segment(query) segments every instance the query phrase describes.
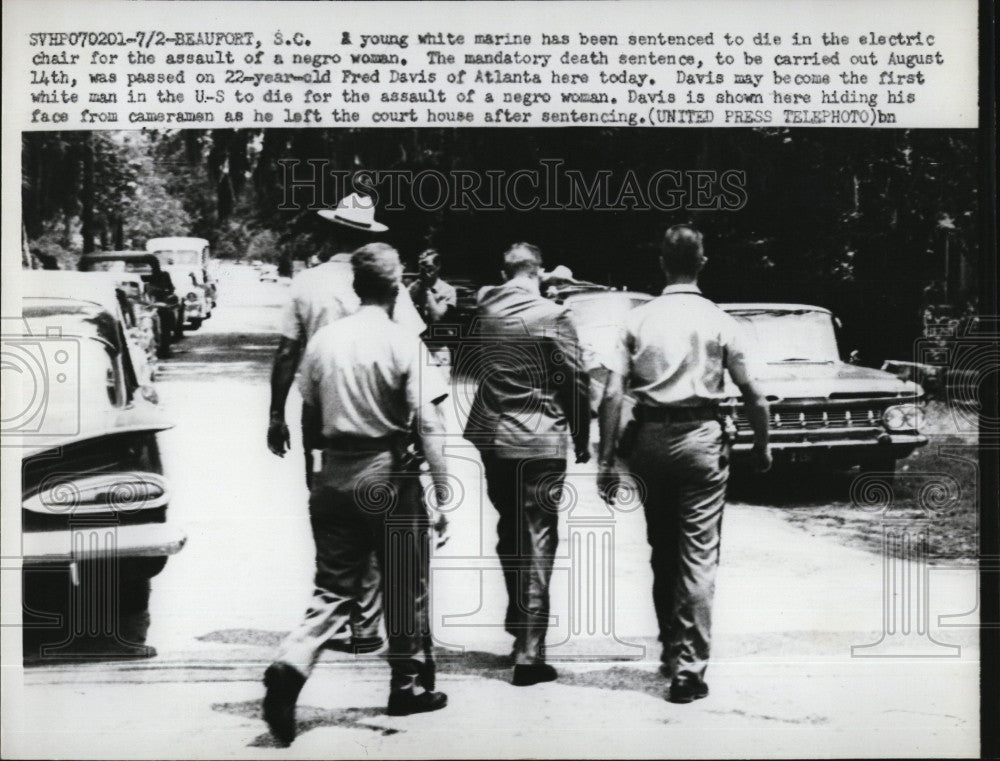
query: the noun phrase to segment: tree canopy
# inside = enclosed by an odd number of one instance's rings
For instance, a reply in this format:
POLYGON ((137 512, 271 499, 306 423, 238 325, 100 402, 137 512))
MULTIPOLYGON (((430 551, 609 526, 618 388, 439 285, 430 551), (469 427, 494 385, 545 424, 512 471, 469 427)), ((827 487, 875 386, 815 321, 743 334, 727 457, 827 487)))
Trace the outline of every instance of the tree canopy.
MULTIPOLYGON (((525 239, 542 247, 547 266, 568 265, 579 278, 654 292, 659 286, 655 249, 665 227, 684 221, 702 228, 710 261, 702 280, 707 293, 720 300, 780 300, 822 304, 843 314, 853 341, 875 358, 906 351, 918 331, 919 311, 930 297, 961 304, 974 299, 978 239, 976 139, 974 131, 774 129, 649 130, 627 129, 262 129, 246 130, 24 133, 22 187, 24 226, 31 250, 58 258, 67 266, 84 249, 141 247, 149 236, 193 234, 211 240, 216 256, 243 258, 249 254, 289 265, 291 259, 306 259, 325 244, 329 228, 307 205, 309 190, 297 190, 300 208, 289 208, 287 177, 307 178, 312 160, 352 181, 372 171, 510 173, 526 169, 544 174, 546 161, 577 172, 589 182, 604 169, 616 189, 630 171, 643 184, 658 171, 737 170, 744 173, 746 201, 742 208, 668 211, 620 207, 614 210, 560 208, 519 210, 509 203, 487 210, 419 205, 420 188, 400 185, 395 209, 379 208, 377 217, 391 228, 384 236, 409 261, 429 245, 442 251, 446 276, 494 282, 500 253, 512 242, 525 239)), ((376 186, 381 199, 390 197, 392 188, 376 186)), ((333 207, 339 195, 318 199, 333 207)))

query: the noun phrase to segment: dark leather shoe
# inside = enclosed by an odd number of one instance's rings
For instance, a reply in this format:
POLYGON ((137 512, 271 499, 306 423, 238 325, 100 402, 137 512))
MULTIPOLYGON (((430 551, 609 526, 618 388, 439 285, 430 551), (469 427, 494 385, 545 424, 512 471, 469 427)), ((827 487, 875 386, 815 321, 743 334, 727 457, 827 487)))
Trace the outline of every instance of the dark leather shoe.
POLYGON ((326 641, 323 646, 326 649, 349 654, 369 654, 377 652, 383 649, 385 645, 384 640, 380 637, 375 636, 373 637, 367 637, 355 638, 351 640, 333 639, 326 641))
POLYGON ((709 692, 708 684, 699 679, 687 677, 675 677, 671 684, 666 698, 669 702, 681 704, 689 703, 707 696, 709 692))
POLYGON ((305 678, 293 668, 285 664, 276 663, 269 666, 264 675, 264 683, 267 690, 263 703, 263 716, 273 736, 283 744, 288 745, 294 740, 296 732, 295 709, 297 698, 305 682, 305 678))
POLYGON ((540 683, 553 681, 557 679, 558 675, 556 670, 551 666, 545 663, 539 663, 535 664, 523 664, 514 666, 513 673, 512 684, 516 686, 529 686, 540 683))
POLYGON ((442 692, 427 691, 417 694, 407 690, 391 692, 388 703, 387 714, 393 716, 403 716, 418 713, 435 711, 444 708, 447 704, 447 695, 442 692))

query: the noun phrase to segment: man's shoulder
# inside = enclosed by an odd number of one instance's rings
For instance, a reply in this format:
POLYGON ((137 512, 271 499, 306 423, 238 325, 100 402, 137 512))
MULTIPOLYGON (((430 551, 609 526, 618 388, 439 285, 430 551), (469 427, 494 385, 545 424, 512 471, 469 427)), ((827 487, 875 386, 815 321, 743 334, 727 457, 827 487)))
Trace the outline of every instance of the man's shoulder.
POLYGON ((522 289, 501 285, 482 290, 478 301, 480 316, 500 318, 509 317, 517 317, 527 326, 557 322, 569 313, 566 307, 542 296, 522 289))

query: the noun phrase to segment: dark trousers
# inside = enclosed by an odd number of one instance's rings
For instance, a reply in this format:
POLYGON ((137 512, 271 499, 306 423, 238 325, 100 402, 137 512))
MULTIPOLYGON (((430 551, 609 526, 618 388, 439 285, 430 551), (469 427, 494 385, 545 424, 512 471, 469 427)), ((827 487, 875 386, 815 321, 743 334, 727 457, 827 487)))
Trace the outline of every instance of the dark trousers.
POLYGON ((422 498, 418 472, 404 472, 393 452, 336 452, 324 451, 322 472, 314 474, 309 506, 316 551, 316 588, 313 601, 300 627, 286 638, 275 661, 286 663, 308 676, 326 641, 362 598, 373 552, 380 571, 393 689, 413 689, 428 682, 431 671, 428 589, 431 526, 422 498))
POLYGON ((549 620, 549 590, 555 552, 558 544, 558 505, 566 471, 566 459, 512 459, 483 454, 489 498, 499 513, 497 551, 503 570, 508 596, 508 603, 505 621, 506 630, 515 637, 514 652, 516 665, 545 662, 545 641, 549 620))
POLYGON ((653 574, 653 595, 663 648, 661 659, 678 676, 703 678, 710 652, 712 604, 720 550, 720 532, 728 474, 728 446, 724 443, 720 424, 715 421, 675 424, 647 423, 641 424, 629 463, 631 471, 645 493, 644 503, 653 574))

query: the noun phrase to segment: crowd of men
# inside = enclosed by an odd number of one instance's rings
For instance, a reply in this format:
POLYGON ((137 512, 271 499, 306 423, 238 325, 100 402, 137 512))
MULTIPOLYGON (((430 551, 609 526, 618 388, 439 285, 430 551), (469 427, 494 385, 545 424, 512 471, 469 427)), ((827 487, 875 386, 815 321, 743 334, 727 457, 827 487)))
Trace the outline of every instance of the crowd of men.
MULTIPOLYGON (((437 690, 428 607, 430 549, 447 541, 447 522, 437 508, 448 500, 447 465, 442 446, 448 430, 442 404, 449 393, 447 347, 421 341, 426 326, 446 321, 457 300, 454 288, 441 279, 439 253, 429 249, 419 257, 420 278, 406 289, 398 252, 373 238, 382 231, 371 200, 355 194, 323 212, 340 252, 294 278, 273 366, 268 447, 282 457, 291 447, 284 406, 297 372, 303 404, 301 425, 316 562, 313 599, 300 625, 286 637, 265 674, 264 718, 279 742, 293 742, 297 697, 323 649, 376 653, 386 648, 380 633, 383 617, 391 672, 388 714, 404 715, 444 709, 448 697, 437 690), (421 473, 433 481, 435 499, 425 502, 421 473)), ((629 313, 614 355, 605 359, 607 381, 599 413, 597 493, 611 504, 625 471, 641 482, 654 577, 653 599, 659 625, 667 700, 684 704, 706 696, 713 593, 728 472, 729 443, 718 411, 726 371, 740 389, 754 434, 757 469, 770 468, 767 404, 748 371, 751 364, 735 321, 700 293, 696 280, 706 261, 701 233, 686 225, 666 230, 659 259, 667 284, 662 295, 629 313), (621 431, 622 401, 627 392, 636 398, 635 418, 621 431)), ((525 687, 559 678, 546 656, 550 581, 558 539, 558 508, 571 445, 577 464, 591 459, 590 380, 569 310, 542 296, 542 252, 530 243, 515 243, 502 255, 502 284, 481 288, 476 299, 481 332, 495 349, 481 352, 475 361, 484 365, 463 435, 481 452, 489 498, 499 516, 497 549, 509 598, 504 626, 513 639, 512 684, 525 687)))

